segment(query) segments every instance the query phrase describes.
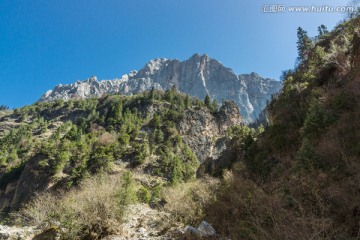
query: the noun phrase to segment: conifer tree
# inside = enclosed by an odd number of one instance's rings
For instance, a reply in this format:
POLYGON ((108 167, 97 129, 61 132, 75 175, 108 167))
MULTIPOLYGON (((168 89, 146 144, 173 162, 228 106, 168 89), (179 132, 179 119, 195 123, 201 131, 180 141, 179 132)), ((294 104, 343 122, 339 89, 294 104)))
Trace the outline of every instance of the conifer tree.
POLYGON ((208 94, 206 94, 204 101, 205 105, 208 107, 212 106, 211 105, 211 101, 210 98, 208 94))
POLYGON ((319 37, 320 37, 327 34, 329 31, 328 31, 326 26, 322 24, 322 26, 321 24, 318 28, 319 37))
POLYGON ((150 100, 154 100, 155 98, 155 90, 153 86, 152 88, 149 95, 150 100))
POLYGON ((185 103, 185 108, 188 109, 190 105, 190 101, 188 93, 185 98, 184 105, 185 103))
POLYGON ((117 102, 114 107, 114 118, 117 119, 117 120, 122 118, 122 114, 123 108, 122 100, 121 100, 117 102))
POLYGON ((218 109, 218 103, 216 99, 214 98, 212 102, 212 110, 215 111, 218 109))
POLYGON ((297 30, 297 35, 298 39, 297 44, 298 54, 298 58, 299 62, 303 62, 304 61, 308 58, 309 50, 310 50, 312 46, 312 42, 308 35, 307 36, 307 32, 300 27, 297 30))

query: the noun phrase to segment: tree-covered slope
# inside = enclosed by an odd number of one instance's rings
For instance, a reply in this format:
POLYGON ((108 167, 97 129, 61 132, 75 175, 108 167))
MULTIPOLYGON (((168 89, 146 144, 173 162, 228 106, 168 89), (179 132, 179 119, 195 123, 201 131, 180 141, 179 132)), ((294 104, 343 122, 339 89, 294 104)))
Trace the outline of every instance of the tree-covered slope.
POLYGON ((246 153, 238 156, 238 162, 234 167, 232 173, 225 175, 224 188, 216 203, 208 208, 208 217, 224 234, 236 239, 358 239, 360 231, 359 221, 360 197, 360 87, 360 20, 359 17, 342 22, 332 32, 320 31, 320 35, 311 40, 303 29, 298 29, 298 46, 299 54, 298 65, 295 69, 284 72, 283 90, 268 106, 270 124, 262 135, 250 146, 246 153))
POLYGON ((121 166, 136 171, 140 171, 151 176, 155 176, 163 182, 174 184, 194 178, 199 165, 208 158, 221 154, 224 149, 227 129, 242 123, 238 107, 232 102, 224 102, 222 106, 218 107, 216 102, 211 103, 208 99, 204 102, 179 93, 174 88, 165 92, 154 90, 133 96, 110 95, 97 99, 90 99, 66 102, 59 100, 53 103, 45 102, 36 104, 19 109, 1 118, 0 158, 1 168, 0 178, 1 196, 1 209, 12 208, 17 208, 25 201, 31 198, 36 191, 43 191, 49 188, 77 186, 83 178, 99 173, 111 173, 121 166))

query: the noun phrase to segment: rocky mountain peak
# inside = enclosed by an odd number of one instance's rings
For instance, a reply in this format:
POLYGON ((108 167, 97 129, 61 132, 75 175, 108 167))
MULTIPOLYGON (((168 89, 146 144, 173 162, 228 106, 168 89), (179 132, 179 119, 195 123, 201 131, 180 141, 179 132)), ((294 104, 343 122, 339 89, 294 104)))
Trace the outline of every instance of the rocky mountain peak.
POLYGON ((142 72, 146 75, 151 75, 157 72, 163 68, 165 66, 166 66, 169 60, 165 58, 157 58, 153 60, 151 60, 146 64, 142 70, 142 72))
POLYGON ((85 81, 91 84, 92 83, 97 83, 98 81, 96 76, 93 76, 89 78, 85 81))
POLYGON ((73 84, 57 86, 54 90, 46 92, 38 101, 53 101, 57 99, 68 100, 75 97, 78 98, 99 97, 106 93, 112 93, 128 95, 135 94, 153 88, 161 90, 165 90, 175 86, 181 92, 203 99, 208 93, 211 98, 221 102, 224 100, 232 100, 236 102, 240 108, 240 112, 245 122, 250 122, 254 121, 265 107, 267 101, 271 99, 271 95, 277 93, 281 87, 281 83, 272 79, 264 78, 255 73, 237 75, 231 69, 224 66, 218 61, 205 54, 201 55, 197 53, 185 61, 162 58, 157 58, 148 62, 140 71, 133 71, 124 75, 120 79, 106 80, 98 81, 96 77, 92 77, 83 81, 78 81, 73 84))
POLYGON ((211 59, 207 54, 203 54, 195 53, 194 55, 189 58, 189 60, 194 60, 198 59, 196 60, 203 59, 211 59))

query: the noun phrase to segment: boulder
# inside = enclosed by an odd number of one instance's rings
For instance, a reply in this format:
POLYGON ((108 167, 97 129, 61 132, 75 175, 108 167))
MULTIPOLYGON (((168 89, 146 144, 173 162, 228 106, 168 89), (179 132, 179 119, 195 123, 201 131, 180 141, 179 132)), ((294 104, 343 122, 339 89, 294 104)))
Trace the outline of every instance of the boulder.
POLYGON ((201 232, 197 229, 191 226, 187 226, 185 229, 185 235, 186 239, 193 240, 201 239, 202 237, 202 236, 201 232))
POLYGON ((197 230, 200 232, 203 237, 207 237, 216 235, 216 231, 215 230, 210 224, 205 221, 202 221, 197 230))

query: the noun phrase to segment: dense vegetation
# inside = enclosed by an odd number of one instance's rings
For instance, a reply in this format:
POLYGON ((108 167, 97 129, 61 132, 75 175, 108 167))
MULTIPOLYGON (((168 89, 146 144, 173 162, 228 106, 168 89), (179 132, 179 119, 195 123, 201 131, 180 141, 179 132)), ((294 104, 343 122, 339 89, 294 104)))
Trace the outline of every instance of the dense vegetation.
POLYGON ((209 206, 208 217, 222 233, 236 239, 358 239, 360 231, 359 220, 360 178, 359 174, 360 170, 360 91, 360 17, 343 22, 329 33, 324 26, 319 28, 319 35, 312 40, 302 28, 298 29, 298 45, 299 55, 297 67, 293 70, 285 71, 283 76, 284 82, 283 90, 270 104, 268 108, 270 123, 263 134, 242 155, 238 155, 237 162, 232 171, 224 175, 223 189, 219 195, 216 203, 209 206))
POLYGON ((0 183, 15 169, 20 167, 35 155, 44 155, 44 160, 39 163, 42 167, 47 168, 55 175, 62 172, 68 175, 67 180, 67 186, 77 185, 86 175, 111 171, 115 160, 128 159, 132 167, 141 166, 152 154, 152 158, 160 157, 158 164, 154 164, 154 172, 167 179, 173 184, 194 177, 197 166, 197 159, 191 150, 183 141, 177 131, 176 126, 177 120, 183 115, 185 108, 197 106, 204 107, 204 102, 194 99, 190 100, 188 96, 177 93, 174 89, 164 92, 152 90, 152 91, 133 97, 127 97, 114 95, 101 98, 75 101, 57 101, 53 103, 38 103, 15 110, 14 114, 22 124, 18 128, 14 128, 0 139, 0 163, 4 173, 0 183), (152 104, 162 109, 150 114, 146 109, 152 104), (48 133, 49 129, 54 129, 48 139, 43 140, 42 135, 48 133))

